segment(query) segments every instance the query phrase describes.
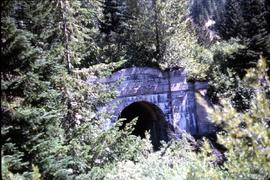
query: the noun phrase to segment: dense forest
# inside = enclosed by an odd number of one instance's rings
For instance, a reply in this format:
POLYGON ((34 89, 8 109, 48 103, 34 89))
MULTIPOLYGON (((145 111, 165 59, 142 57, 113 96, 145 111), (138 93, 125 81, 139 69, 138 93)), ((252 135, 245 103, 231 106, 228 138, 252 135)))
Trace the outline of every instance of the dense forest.
POLYGON ((159 179, 270 179, 270 88, 269 71, 270 57, 270 0, 86 0, 2 0, 1 5, 1 172, 2 179, 159 179), (135 67, 154 67, 162 71, 182 66, 187 72, 189 81, 209 81, 208 95, 213 105, 213 109, 209 109, 209 115, 218 128, 215 143, 220 145, 222 150, 215 149, 210 138, 196 139, 184 132, 180 139, 163 142, 159 150, 154 150, 147 131, 144 139, 131 134, 136 118, 123 129, 121 120, 108 130, 103 129, 106 114, 99 115, 96 107, 109 103, 115 96, 114 92, 108 90, 101 84, 86 85, 85 80, 88 75, 105 76, 121 69, 135 67))

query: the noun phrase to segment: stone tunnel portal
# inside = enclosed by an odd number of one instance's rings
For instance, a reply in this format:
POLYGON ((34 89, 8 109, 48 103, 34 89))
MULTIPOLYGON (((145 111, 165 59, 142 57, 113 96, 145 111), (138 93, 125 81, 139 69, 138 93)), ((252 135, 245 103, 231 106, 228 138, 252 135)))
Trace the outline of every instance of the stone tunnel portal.
POLYGON ((122 128, 128 123, 135 118, 138 117, 137 124, 136 122, 135 128, 132 134, 133 134, 142 138, 145 138, 145 133, 146 131, 150 131, 150 136, 154 149, 158 149, 161 144, 160 142, 163 141, 167 142, 169 139, 168 134, 169 126, 165 119, 165 117, 161 109, 155 105, 151 103, 143 101, 139 101, 141 102, 137 102, 133 103, 125 108, 124 109, 121 113, 119 117, 119 118, 123 118, 127 119, 123 122, 123 126, 122 128))

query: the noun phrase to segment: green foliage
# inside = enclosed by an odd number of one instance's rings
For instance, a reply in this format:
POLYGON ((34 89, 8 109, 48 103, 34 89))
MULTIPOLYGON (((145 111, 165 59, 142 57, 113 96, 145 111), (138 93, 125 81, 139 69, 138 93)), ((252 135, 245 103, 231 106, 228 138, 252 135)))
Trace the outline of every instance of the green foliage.
MULTIPOLYGON (((17 173, 12 173, 9 169, 11 164, 19 164, 11 161, 15 159, 15 157, 9 156, 3 156, 1 159, 1 175, 2 179, 9 179, 13 180, 14 179, 18 179, 22 180, 31 178, 31 179, 35 180, 39 180, 41 176, 41 173, 40 175, 38 167, 33 165, 32 168, 32 172, 28 172, 26 171, 21 174, 17 173)), ((16 157, 16 154, 15 155, 16 157)))
POLYGON ((190 13, 188 7, 188 1, 182 0, 174 0, 170 1, 160 2, 159 7, 160 11, 161 31, 161 37, 162 50, 163 54, 162 59, 158 62, 162 69, 177 67, 184 67, 188 75, 189 80, 206 80, 210 70, 213 63, 213 58, 214 54, 211 50, 207 49, 199 44, 196 35, 191 19, 187 18, 187 15, 190 13))
POLYGON ((269 79, 266 74, 266 59, 262 58, 259 62, 258 68, 249 70, 244 80, 254 91, 250 104, 250 108, 244 112, 237 112, 227 100, 222 101, 223 108, 212 113, 214 121, 223 128, 223 132, 219 133, 218 139, 221 144, 225 145, 227 149, 226 156, 227 160, 224 165, 225 171, 225 176, 229 178, 254 179, 266 179, 270 177, 269 171, 270 165, 269 157, 270 149, 269 139, 270 139, 269 127, 270 107, 269 99, 266 98, 265 87, 269 88, 269 79))
POLYGON ((131 161, 127 160, 118 162, 116 166, 106 175, 106 179, 171 179, 218 179, 222 173, 219 169, 214 167, 206 157, 205 155, 203 159, 199 158, 197 154, 194 152, 187 139, 184 135, 181 140, 164 145, 159 151, 155 152, 151 152, 148 147, 150 142, 148 138, 144 140, 148 144, 138 156, 137 161, 131 161))
POLYGON ((248 85, 256 91, 252 99, 250 109, 243 112, 237 112, 234 107, 230 104, 230 101, 224 99, 222 108, 211 111, 212 118, 223 130, 218 136, 218 142, 222 144, 227 148, 226 154, 226 160, 222 166, 218 167, 213 164, 217 157, 210 154, 214 153, 210 143, 205 140, 199 153, 194 152, 192 147, 184 136, 180 141, 166 144, 158 152, 151 152, 146 149, 141 151, 142 154, 138 154, 137 161, 124 160, 117 163, 115 167, 110 172, 105 175, 107 179, 195 179, 265 179, 269 178, 269 146, 270 148, 269 139, 270 136, 269 131, 270 104, 265 95, 265 88, 269 88, 269 80, 266 74, 266 59, 259 64, 259 69, 254 69, 249 71, 244 81, 248 85))
POLYGON ((220 35, 225 41, 231 38, 239 38, 241 43, 245 45, 246 48, 241 51, 237 52, 231 60, 230 67, 234 68, 238 73, 242 73, 243 68, 255 67, 260 55, 264 54, 263 55, 269 58, 270 53, 269 51, 270 47, 269 36, 269 23, 267 15, 267 1, 263 0, 252 0, 248 1, 242 0, 228 0, 226 2, 224 15, 221 20, 216 23, 216 28, 220 35))
POLYGON ((263 69, 249 71, 246 80, 242 81, 232 71, 227 69, 229 57, 239 49, 239 44, 222 42, 207 49, 199 45, 189 22, 185 20, 187 13, 187 0, 158 1, 148 4, 144 1, 128 2, 126 8, 122 3, 112 7, 106 1, 103 13, 99 1, 70 0, 36 1, 30 0, 4 1, 1 16, 1 44, 1 58, 3 62, 1 69, 1 104, 2 122, 1 133, 3 142, 1 151, 2 179, 125 179, 129 178, 148 179, 197 179, 248 178, 263 178, 269 176, 269 115, 269 102, 264 94, 269 88, 269 81, 263 69), (173 141, 163 145, 159 151, 154 152, 149 137, 144 139, 131 135, 135 121, 121 129, 123 121, 119 120, 110 130, 104 130, 105 118, 97 115, 97 107, 106 103, 114 96, 113 90, 109 92, 100 84, 90 86, 83 81, 90 75, 105 76, 120 68, 135 65, 159 66, 164 69, 179 66, 185 67, 191 79, 209 79, 210 85, 224 95, 219 97, 234 97, 237 93, 244 97, 243 92, 254 93, 249 109, 242 113, 238 112, 229 105, 224 105, 224 109, 216 112, 214 118, 227 131, 218 138, 228 149, 226 155, 228 160, 224 164, 225 170, 212 164, 216 157, 210 155, 213 151, 206 141, 200 153, 195 153, 193 148, 185 137, 177 143, 173 141), (98 29, 98 19, 111 27, 111 32, 105 37, 98 29), (113 16, 117 16, 119 22, 114 22, 113 16), (257 86, 258 79, 263 86, 257 86), (126 9, 131 12, 126 14, 126 9))
MULTIPOLYGON (((81 50, 86 51, 83 46, 87 44, 83 42, 80 46, 74 45, 75 41, 80 41, 89 40, 84 33, 92 33, 82 28, 77 23, 87 22, 92 16, 84 14, 86 9, 88 4, 86 2, 81 4, 74 1, 70 4, 65 4, 69 9, 64 12, 62 8, 64 4, 58 4, 57 1, 44 1, 37 3, 34 1, 10 1, 5 3, 4 10, 1 19, 3 23, 1 27, 3 34, 1 50, 1 57, 4 61, 3 72, 1 68, 1 88, 2 92, 1 97, 2 102, 1 111, 3 114, 1 133, 3 138, 3 147, 2 151, 6 169, 14 174, 18 173, 25 177, 29 177, 33 163, 38 166, 43 178, 51 178, 57 170, 67 168, 72 157, 67 154, 66 138, 69 137, 68 128, 74 122, 66 122, 66 116, 70 110, 74 116, 78 114, 75 107, 68 108, 66 104, 67 100, 78 101, 78 103, 85 100, 84 97, 88 97, 91 92, 85 93, 90 89, 82 89, 86 85, 81 83, 81 80, 74 78, 67 73, 67 64, 65 56, 67 48, 62 40, 65 35, 62 28, 63 22, 69 23, 68 28, 70 31, 68 44, 73 64, 77 64, 82 56, 81 50), (68 13, 63 15, 68 19, 63 20, 62 13, 68 13), (74 19, 75 14, 78 19, 74 19)), ((38 179, 38 173, 36 168, 34 168, 34 176, 38 179)), ((74 117, 72 120, 77 121, 74 117)))
POLYGON ((126 62, 127 61, 120 61, 116 62, 113 62, 108 64, 100 63, 96 65, 94 65, 88 68, 88 70, 89 70, 87 75, 89 75, 89 73, 99 77, 104 76, 104 77, 107 76, 111 75, 111 74, 117 70, 118 70, 122 67, 123 67, 126 62))
POLYGON ((99 33, 97 37, 96 41, 98 45, 98 54, 96 60, 92 59, 91 64, 92 65, 100 63, 104 63, 109 64, 107 63, 122 61, 124 58, 126 51, 126 38, 128 30, 127 29, 127 22, 129 18, 123 1, 113 0, 102 0, 99 5, 100 7, 100 12, 98 17, 99 33))
POLYGON ((39 173, 39 168, 38 167, 33 165, 32 167, 33 169, 33 173, 31 178, 34 180, 40 180, 41 176, 40 171, 39 173))
POLYGON ((220 98, 236 97, 238 93, 244 95, 244 92, 248 94, 249 90, 245 83, 241 81, 239 76, 233 69, 229 68, 229 64, 228 59, 233 56, 237 52, 244 48, 237 40, 232 39, 229 41, 218 42, 210 47, 211 55, 210 61, 206 62, 209 66, 209 71, 208 69, 207 74, 209 74, 209 80, 210 78, 209 84, 213 91, 212 93, 212 97, 218 96, 222 96, 220 98))

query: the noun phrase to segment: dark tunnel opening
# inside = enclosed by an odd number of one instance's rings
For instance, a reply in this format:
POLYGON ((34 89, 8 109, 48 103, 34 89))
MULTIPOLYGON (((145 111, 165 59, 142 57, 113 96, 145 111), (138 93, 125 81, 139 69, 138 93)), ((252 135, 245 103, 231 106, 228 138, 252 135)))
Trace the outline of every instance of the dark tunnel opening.
POLYGON ((169 128, 168 124, 165 119, 165 117, 162 111, 155 105, 147 102, 142 101, 140 102, 136 102, 128 106, 122 111, 120 117, 118 118, 123 118, 127 119, 123 122, 123 124, 122 128, 124 128, 127 123, 128 123, 135 118, 138 117, 137 123, 136 123, 134 131, 131 133, 134 135, 142 137, 140 138, 145 138, 145 133, 146 131, 150 131, 150 135, 151 141, 155 150, 158 150, 160 146, 162 141, 168 142, 169 139, 168 134, 168 128, 169 128))

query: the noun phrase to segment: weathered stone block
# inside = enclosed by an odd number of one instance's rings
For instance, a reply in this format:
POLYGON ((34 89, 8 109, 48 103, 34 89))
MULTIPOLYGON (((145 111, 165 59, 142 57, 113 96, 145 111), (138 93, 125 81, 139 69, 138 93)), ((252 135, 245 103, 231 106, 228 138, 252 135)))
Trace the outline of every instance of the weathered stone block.
POLYGON ((108 124, 112 125, 117 119, 125 108, 136 102, 144 102, 151 103, 163 113, 166 120, 174 129, 177 132, 187 131, 193 135, 204 135, 215 131, 215 127, 211 124, 207 115, 206 106, 207 102, 203 96, 197 93, 202 92, 207 89, 207 82, 202 82, 188 83, 186 73, 182 68, 163 72, 157 69, 142 67, 139 68, 135 67, 134 68, 124 69, 114 73, 110 76, 105 78, 98 78, 93 76, 89 76, 86 81, 88 83, 106 83, 111 91, 111 87, 116 87, 116 96, 114 100, 105 107, 100 108, 100 110, 108 114, 111 118, 108 124))

